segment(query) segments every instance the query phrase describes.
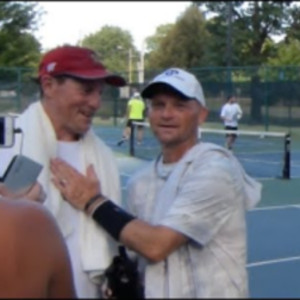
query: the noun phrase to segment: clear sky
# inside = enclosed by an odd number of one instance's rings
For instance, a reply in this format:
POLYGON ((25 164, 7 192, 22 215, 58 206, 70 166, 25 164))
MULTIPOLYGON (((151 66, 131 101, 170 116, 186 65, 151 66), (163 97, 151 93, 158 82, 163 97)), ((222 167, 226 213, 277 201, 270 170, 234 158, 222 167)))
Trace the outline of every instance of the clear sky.
POLYGON ((65 43, 75 44, 82 38, 88 34, 96 32, 106 25, 117 26, 130 32, 133 38, 135 46, 140 50, 144 39, 149 36, 154 34, 157 26, 168 23, 175 23, 177 18, 191 3, 191 1, 93 1, 78 1, 80 2, 62 1, 53 2, 47 1, 40 1, 39 5, 45 12, 41 19, 39 30, 34 34, 41 43, 44 51, 65 43))

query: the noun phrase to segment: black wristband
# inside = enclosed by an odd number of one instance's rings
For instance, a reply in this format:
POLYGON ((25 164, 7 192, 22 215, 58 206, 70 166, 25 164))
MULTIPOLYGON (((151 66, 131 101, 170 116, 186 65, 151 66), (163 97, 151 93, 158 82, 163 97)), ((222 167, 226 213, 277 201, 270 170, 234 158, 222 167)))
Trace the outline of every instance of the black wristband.
POLYGON ((98 193, 100 194, 98 194, 94 196, 90 199, 89 200, 85 205, 84 207, 84 211, 87 212, 89 208, 98 198, 103 197, 102 194, 98 193))
POLYGON ((107 201, 98 207, 94 212, 92 216, 94 220, 106 230, 111 236, 117 240, 119 240, 120 233, 127 223, 131 222, 135 217, 129 214, 111 201, 107 199, 107 201))

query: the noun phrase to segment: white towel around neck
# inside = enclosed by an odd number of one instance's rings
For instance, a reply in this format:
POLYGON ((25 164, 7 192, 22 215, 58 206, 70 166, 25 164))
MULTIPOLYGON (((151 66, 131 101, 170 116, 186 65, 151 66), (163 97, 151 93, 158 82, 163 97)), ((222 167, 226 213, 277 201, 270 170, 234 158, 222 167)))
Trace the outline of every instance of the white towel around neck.
MULTIPOLYGON (((43 164, 44 168, 38 179, 47 194, 47 198, 44 204, 52 213, 56 219, 64 237, 67 237, 74 229, 74 224, 68 223, 68 214, 70 211, 64 206, 70 206, 67 202, 63 200, 59 192, 51 182, 51 173, 49 167, 49 159, 57 157, 57 142, 54 130, 49 118, 43 108, 41 102, 37 102, 30 105, 16 121, 16 126, 22 128, 24 134, 24 138, 22 150, 23 154, 43 164)), ((79 226, 80 234, 81 259, 83 264, 83 269, 88 272, 92 278, 102 273, 110 264, 113 256, 117 253, 117 243, 99 226, 91 218, 80 212, 80 222, 79 226)), ((114 161, 114 157, 108 148, 94 133, 91 128, 81 140, 83 152, 82 157, 86 167, 90 164, 94 165, 97 175, 100 180, 103 193, 116 203, 120 204, 121 197, 119 176, 114 161)), ((21 138, 18 138, 15 144, 15 151, 19 151, 21 144, 21 138)))

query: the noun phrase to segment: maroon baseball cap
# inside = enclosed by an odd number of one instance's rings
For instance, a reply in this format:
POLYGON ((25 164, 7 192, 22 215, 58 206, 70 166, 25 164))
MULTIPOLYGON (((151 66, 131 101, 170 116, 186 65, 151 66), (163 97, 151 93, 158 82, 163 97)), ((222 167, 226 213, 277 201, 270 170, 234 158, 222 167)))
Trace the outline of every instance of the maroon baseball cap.
POLYGON ((76 46, 61 46, 50 51, 45 54, 40 62, 38 75, 39 79, 42 76, 47 74, 52 76, 63 75, 68 75, 77 78, 90 80, 97 79, 102 79, 108 84, 115 86, 121 87, 126 85, 126 82, 124 78, 118 75, 110 73, 101 62, 94 51, 90 49, 82 47, 76 46))

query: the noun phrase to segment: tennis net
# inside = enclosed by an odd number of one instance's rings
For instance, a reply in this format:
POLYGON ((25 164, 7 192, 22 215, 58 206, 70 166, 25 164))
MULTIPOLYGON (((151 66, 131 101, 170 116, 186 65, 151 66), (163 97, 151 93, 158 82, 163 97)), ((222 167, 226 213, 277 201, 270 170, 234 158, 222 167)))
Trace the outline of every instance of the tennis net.
MULTIPOLYGON (((234 146, 233 152, 243 166, 247 173, 252 176, 258 178, 279 178, 290 179, 290 147, 291 139, 289 133, 281 132, 257 131, 248 131, 242 130, 234 131, 205 128, 199 128, 199 140, 225 146, 226 134, 231 133, 238 134, 234 146)), ((160 153, 160 146, 157 140, 151 131, 149 123, 134 122, 132 125, 132 132, 129 145, 129 154, 136 157, 147 160, 152 160, 160 153), (137 125, 143 125, 144 132, 142 144, 137 142, 137 125)))

